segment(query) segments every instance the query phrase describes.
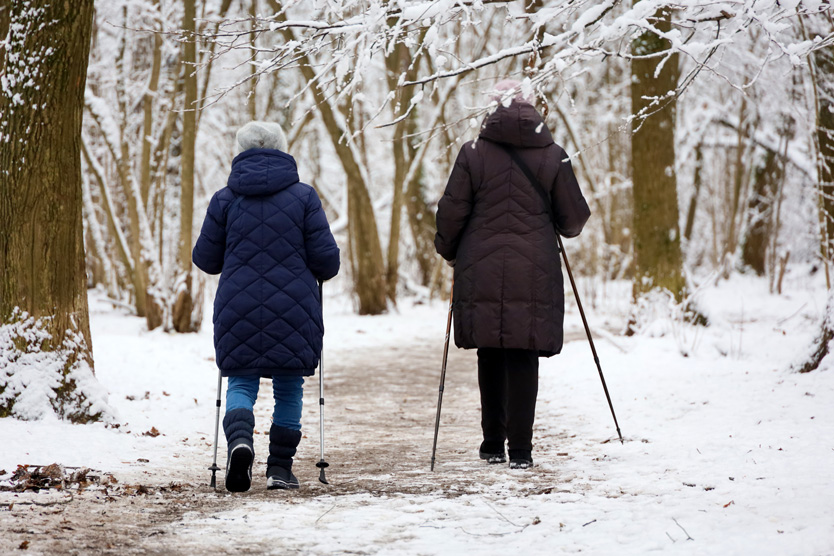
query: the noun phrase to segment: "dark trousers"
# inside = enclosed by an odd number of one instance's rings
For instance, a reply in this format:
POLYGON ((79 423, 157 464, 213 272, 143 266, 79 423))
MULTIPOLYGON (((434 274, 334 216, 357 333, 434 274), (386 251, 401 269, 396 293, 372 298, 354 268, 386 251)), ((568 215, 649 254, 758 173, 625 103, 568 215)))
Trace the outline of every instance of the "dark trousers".
POLYGON ((490 444, 497 443, 502 447, 506 439, 509 450, 532 450, 532 439, 538 384, 538 352, 529 350, 492 348, 481 348, 477 350, 478 360, 478 375, 481 400, 482 427, 484 440, 490 444))

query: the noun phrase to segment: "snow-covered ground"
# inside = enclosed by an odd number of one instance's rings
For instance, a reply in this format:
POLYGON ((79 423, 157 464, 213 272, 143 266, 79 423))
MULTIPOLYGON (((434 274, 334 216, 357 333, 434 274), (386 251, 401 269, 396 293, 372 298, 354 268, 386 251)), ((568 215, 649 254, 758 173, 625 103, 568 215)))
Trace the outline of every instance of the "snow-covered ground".
MULTIPOLYGON (((165 534, 146 541, 148 549, 188 554, 203 549, 282 554, 480 554, 584 552, 595 554, 834 554, 834 402, 834 375, 829 364, 815 373, 799 374, 790 369, 816 334, 826 301, 820 277, 794 270, 781 296, 770 295, 765 281, 739 276, 700 291, 697 303, 712 320, 710 328, 691 327, 661 315, 630 339, 601 332, 595 342, 625 441, 621 446, 575 309, 566 315, 570 341, 560 356, 542 361, 533 469, 521 472, 477 460, 478 422, 473 353, 457 351, 451 353, 435 473, 428 471, 446 307, 444 302, 414 305, 404 301, 398 312, 379 317, 357 317, 345 309, 346 303, 331 303, 326 314, 327 452, 332 486, 319 485, 313 464, 318 458, 317 378, 307 381, 304 419, 305 435, 296 464, 303 487, 296 493, 265 491, 259 467, 253 490, 240 496, 208 490, 216 381, 210 326, 195 336, 143 331, 142 321, 119 313, 97 298, 90 298, 97 377, 108 390, 120 427, 74 426, 55 421, 28 422, 0 419, 0 470, 13 471, 18 464, 85 466, 112 473, 124 484, 192 484, 196 497, 214 503, 201 511, 198 505, 165 526, 165 534), (160 436, 143 435, 155 427, 160 436)), ((614 284, 589 312, 592 327, 621 325, 629 286, 614 284)), ((259 432, 265 429, 270 411, 266 387, 256 410, 259 432)), ((0 511, 0 528, 11 528, 16 514, 0 511)), ((259 455, 265 453, 265 435, 255 441, 259 455)), ((9 493, 0 493, 0 505, 11 501, 9 493)))

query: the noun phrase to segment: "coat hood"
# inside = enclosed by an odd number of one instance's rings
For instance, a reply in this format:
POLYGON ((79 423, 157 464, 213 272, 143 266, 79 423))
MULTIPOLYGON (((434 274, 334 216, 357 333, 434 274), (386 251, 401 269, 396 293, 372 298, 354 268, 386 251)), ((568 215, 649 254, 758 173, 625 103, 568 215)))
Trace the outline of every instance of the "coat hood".
POLYGON ((533 106, 524 102, 513 101, 509 106, 499 105, 497 109, 485 119, 479 137, 490 141, 509 145, 520 148, 529 148, 544 147, 553 143, 553 139, 541 116, 533 106))
POLYGON ((249 149, 236 156, 232 163, 232 169, 227 184, 230 189, 238 194, 252 196, 273 194, 299 181, 296 163, 292 156, 282 151, 271 149, 249 149))

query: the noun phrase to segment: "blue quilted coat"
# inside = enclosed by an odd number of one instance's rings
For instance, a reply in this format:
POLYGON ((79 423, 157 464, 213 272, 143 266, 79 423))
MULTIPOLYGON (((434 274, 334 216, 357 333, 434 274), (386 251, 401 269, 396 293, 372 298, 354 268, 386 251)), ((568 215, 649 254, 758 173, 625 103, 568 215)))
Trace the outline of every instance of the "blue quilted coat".
POLYGON ((322 347, 323 323, 317 281, 330 279, 336 275, 340 266, 340 255, 318 196, 311 186, 299 182, 295 160, 288 154, 273 149, 250 149, 235 157, 227 185, 212 197, 202 229, 192 253, 193 263, 208 274, 221 274, 214 306, 214 336, 217 364, 224 376, 245 375, 312 375, 318 363, 322 347))

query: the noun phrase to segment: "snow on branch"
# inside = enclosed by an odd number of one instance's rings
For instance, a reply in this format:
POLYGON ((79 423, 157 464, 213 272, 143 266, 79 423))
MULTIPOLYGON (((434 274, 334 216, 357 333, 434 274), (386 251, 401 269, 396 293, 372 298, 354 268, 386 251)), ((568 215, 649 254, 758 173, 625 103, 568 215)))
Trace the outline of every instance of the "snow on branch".
MULTIPOLYGON (((306 86, 331 89, 327 97, 338 103, 372 85, 363 81, 369 68, 380 67, 397 45, 405 45, 413 54, 411 78, 401 75, 396 88, 422 87, 494 66, 505 67, 511 60, 538 57, 544 62, 539 68, 528 67, 533 84, 540 89, 553 81, 567 81, 577 67, 613 56, 628 59, 653 55, 669 61, 674 53, 683 56, 688 69, 671 99, 679 95, 703 69, 715 74, 741 89, 745 84, 730 80, 718 54, 732 47, 752 32, 760 33, 771 45, 771 53, 760 63, 764 65, 785 57, 794 65, 801 65, 811 52, 834 45, 834 34, 798 40, 795 28, 801 16, 832 11, 832 5, 821 0, 783 2, 767 0, 752 3, 741 0, 642 0, 630 6, 619 0, 571 0, 531 11, 516 2, 476 0, 402 1, 371 0, 358 9, 356 3, 344 0, 313 4, 297 1, 269 2, 277 10, 271 16, 217 22, 216 33, 204 33, 198 38, 216 43, 216 58, 233 51, 246 51, 256 72, 215 93, 216 99, 249 81, 273 72, 310 64, 312 59, 320 60, 306 86), (496 40, 486 52, 467 52, 460 47, 463 42, 484 32, 484 22, 497 13, 511 41, 496 40), (652 33, 670 45, 667 50, 646 55, 632 50, 632 40, 642 33, 652 33), (670 31, 661 31, 655 23, 659 13, 671 12, 673 24, 670 31), (253 48, 252 33, 257 34, 259 46, 253 48)), ((392 124, 407 118, 417 105, 428 102, 430 95, 416 95, 412 104, 398 107, 392 124)), ((390 96, 383 99, 383 106, 391 100, 390 96)))

